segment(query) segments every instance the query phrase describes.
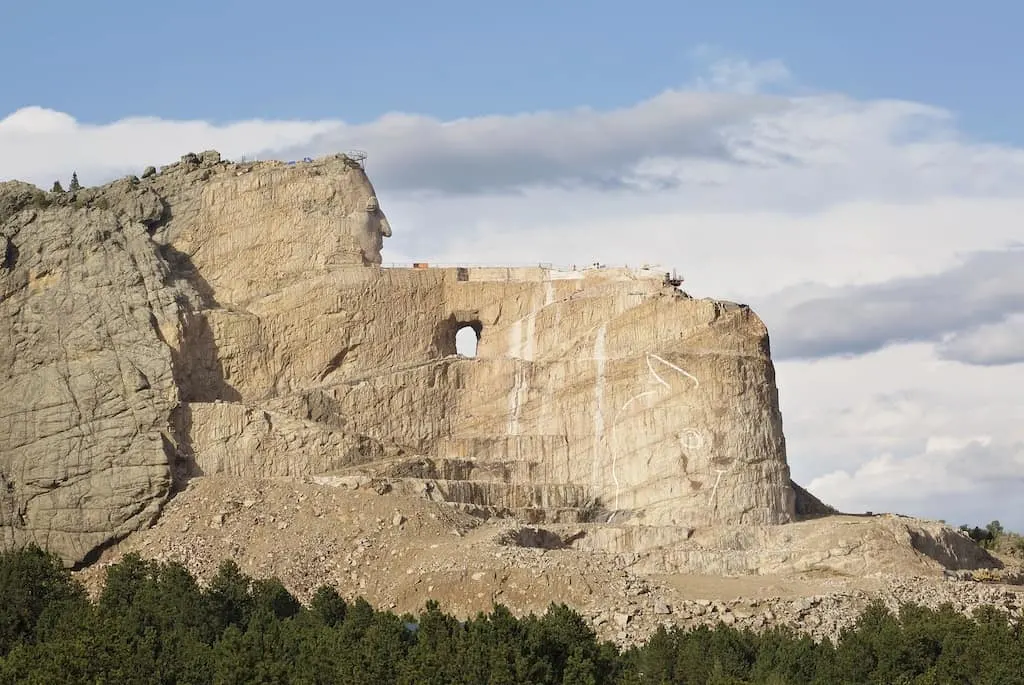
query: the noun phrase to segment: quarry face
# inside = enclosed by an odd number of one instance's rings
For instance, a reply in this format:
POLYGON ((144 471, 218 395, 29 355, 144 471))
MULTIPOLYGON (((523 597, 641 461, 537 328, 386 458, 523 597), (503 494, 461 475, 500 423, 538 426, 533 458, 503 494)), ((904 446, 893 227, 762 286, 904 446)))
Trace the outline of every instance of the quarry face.
MULTIPOLYGON (((820 569, 859 573, 880 563, 846 538, 822 537, 795 521, 828 509, 791 483, 767 329, 747 306, 687 296, 662 268, 382 268, 381 248, 392 231, 360 162, 343 155, 299 163, 231 163, 208 151, 151 173, 72 193, 46 193, 17 182, 0 184, 0 319, 0 530, 7 545, 38 541, 72 564, 88 563, 110 545, 155 523, 167 501, 199 478, 298 479, 329 486, 370 487, 446 504, 478 517, 549 526, 551 531, 515 539, 558 539, 558 546, 628 555, 653 571, 745 574, 820 569), (456 353, 456 333, 468 327, 479 341, 475 358, 456 353)), ((878 538, 903 540, 887 552, 934 566, 969 567, 990 562, 948 528, 907 521, 878 538)))

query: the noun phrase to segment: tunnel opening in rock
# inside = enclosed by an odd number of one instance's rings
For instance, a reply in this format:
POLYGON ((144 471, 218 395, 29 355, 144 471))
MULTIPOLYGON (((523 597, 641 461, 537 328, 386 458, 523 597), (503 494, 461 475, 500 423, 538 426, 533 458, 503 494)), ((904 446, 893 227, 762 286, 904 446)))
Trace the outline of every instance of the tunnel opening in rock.
POLYGON ((474 359, 477 355, 480 336, 482 328, 478 321, 461 325, 457 330, 455 334, 455 348, 457 353, 462 356, 474 359))

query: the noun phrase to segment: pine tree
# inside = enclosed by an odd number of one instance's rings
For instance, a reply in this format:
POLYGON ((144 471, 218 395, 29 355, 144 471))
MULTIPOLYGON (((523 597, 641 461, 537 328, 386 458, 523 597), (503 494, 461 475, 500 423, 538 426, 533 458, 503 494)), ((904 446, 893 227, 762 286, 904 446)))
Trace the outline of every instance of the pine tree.
POLYGON ((82 189, 77 176, 77 171, 74 171, 69 186, 69 191, 74 192, 82 189))
POLYGON ((3 600, 0 604, 0 656, 4 655, 14 644, 24 640, 30 641, 34 639, 40 619, 45 617, 48 609, 53 612, 70 614, 85 597, 84 589, 71 576, 57 556, 32 545, 22 549, 0 552, 0 596, 3 600))
POLYGON ((335 588, 325 585, 318 589, 311 601, 311 609, 320 621, 327 625, 332 627, 339 624, 344 620, 347 609, 347 605, 335 588))
POLYGON ((63 193, 65 192, 59 180, 56 180, 53 185, 50 192, 55 193, 63 193))

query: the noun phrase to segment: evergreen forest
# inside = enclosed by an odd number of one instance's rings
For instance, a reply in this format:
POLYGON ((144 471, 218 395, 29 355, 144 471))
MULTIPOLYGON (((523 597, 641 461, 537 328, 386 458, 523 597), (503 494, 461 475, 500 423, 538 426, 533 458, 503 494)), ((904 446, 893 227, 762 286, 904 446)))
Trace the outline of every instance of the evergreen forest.
POLYGON ((935 610, 907 604, 894 613, 875 603, 834 642, 817 643, 788 629, 776 628, 758 634, 729 627, 659 630, 642 646, 624 649, 598 639, 588 622, 566 606, 552 604, 544 615, 517 618, 501 606, 464 622, 444 613, 431 601, 415 616, 375 610, 363 598, 347 602, 335 588, 321 587, 305 607, 278 580, 249 578, 232 561, 225 561, 209 584, 202 588, 182 564, 149 562, 131 554, 109 568, 105 585, 93 601, 58 558, 34 547, 0 553, 0 683, 46 685, 222 684, 467 685, 567 684, 823 684, 933 685, 957 683, 1024 685, 1024 630, 994 608, 984 608, 969 618, 946 606, 935 610))

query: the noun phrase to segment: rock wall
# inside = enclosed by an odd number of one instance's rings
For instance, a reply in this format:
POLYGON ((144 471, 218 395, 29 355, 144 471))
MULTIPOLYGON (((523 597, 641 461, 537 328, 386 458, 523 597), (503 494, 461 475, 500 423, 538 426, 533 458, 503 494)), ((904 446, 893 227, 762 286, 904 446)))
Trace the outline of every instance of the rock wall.
POLYGON ((169 461, 173 448, 168 421, 179 400, 171 368, 178 322, 177 289, 167 286, 168 272, 145 227, 155 218, 145 194, 120 185, 112 188, 102 206, 49 196, 36 190, 28 192, 22 183, 0 185, 6 216, 0 216, 0 243, 5 246, 0 276, 0 492, 0 530, 7 545, 36 540, 74 561, 85 559, 94 549, 152 522, 171 485, 169 461))
MULTIPOLYGON (((375 447, 366 454, 338 454, 337 469, 371 459, 434 456, 442 459, 469 458, 486 461, 512 453, 520 465, 507 476, 509 485, 525 482, 585 485, 606 510, 624 512, 643 523, 696 526, 717 523, 785 523, 795 516, 765 327, 747 307, 690 299, 665 282, 663 274, 610 270, 538 273, 528 280, 519 274, 477 274, 471 269, 358 269, 340 270, 305 280, 248 306, 247 312, 218 311, 207 316, 228 386, 218 399, 268 407, 367 440, 375 447), (477 358, 456 357, 454 337, 461 324, 480 330, 477 358)), ((205 445, 192 441, 203 472, 205 445)))
POLYGON ((228 163, 211 151, 104 187, 49 195, 22 184, 6 184, 0 191, 1 315, 8 324, 0 358, 0 477, 4 481, 2 529, 10 541, 41 540, 73 562, 153 520, 174 484, 203 473, 255 477, 403 473, 436 496, 497 513, 681 528, 788 523, 796 516, 766 328, 747 306, 687 297, 660 272, 644 269, 381 268, 381 246, 391 230, 361 165, 343 155, 302 163, 228 163), (467 325, 479 335, 478 354, 472 360, 455 354, 455 332, 467 325))

